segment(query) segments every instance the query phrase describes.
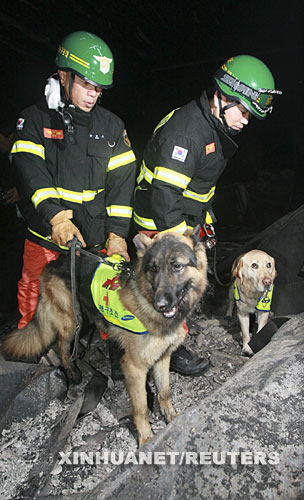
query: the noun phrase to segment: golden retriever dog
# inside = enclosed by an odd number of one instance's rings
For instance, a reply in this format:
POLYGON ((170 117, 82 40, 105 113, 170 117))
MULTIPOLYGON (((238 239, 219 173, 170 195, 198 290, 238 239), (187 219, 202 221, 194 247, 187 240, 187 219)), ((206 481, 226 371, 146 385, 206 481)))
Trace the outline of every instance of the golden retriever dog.
POLYGON ((251 356, 254 353, 248 344, 250 340, 250 313, 256 313, 258 326, 257 333, 265 326, 269 319, 273 287, 273 283, 277 273, 274 258, 265 252, 260 250, 254 249, 238 257, 233 264, 232 269, 232 274, 235 279, 233 284, 229 291, 229 304, 226 316, 231 318, 234 307, 236 303, 238 319, 240 323, 243 345, 241 355, 251 356))

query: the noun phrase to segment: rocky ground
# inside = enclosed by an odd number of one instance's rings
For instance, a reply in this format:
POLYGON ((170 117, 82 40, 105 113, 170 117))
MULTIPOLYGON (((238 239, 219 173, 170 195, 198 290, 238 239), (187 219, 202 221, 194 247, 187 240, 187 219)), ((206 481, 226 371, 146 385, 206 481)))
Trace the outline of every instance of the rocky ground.
MULTIPOLYGON (((76 390, 70 390, 63 402, 54 399, 44 413, 11 425, 2 431, 0 462, 0 499, 5 500, 20 498, 33 498, 37 488, 37 474, 33 484, 33 471, 38 470, 45 486, 39 491, 39 495, 67 495, 78 492, 88 491, 105 478, 115 468, 114 464, 72 465, 58 463, 58 454, 52 453, 51 437, 54 429, 62 423, 63 415, 70 417, 70 427, 65 427, 66 435, 61 433, 62 453, 74 452, 135 451, 137 447, 136 433, 132 420, 128 397, 122 380, 113 382, 110 376, 110 367, 107 344, 95 334, 90 351, 86 353, 85 360, 108 377, 107 387, 95 409, 78 417, 85 386, 91 376, 87 372, 83 384, 76 390), (43 472, 43 462, 47 463, 48 475, 43 472)), ((176 410, 180 413, 198 402, 219 387, 237 371, 247 360, 240 356, 240 329, 236 316, 230 322, 224 318, 227 301, 228 288, 217 284, 214 277, 209 275, 210 284, 204 298, 189 320, 190 332, 185 341, 185 346, 196 353, 209 358, 211 366, 203 376, 194 378, 184 377, 176 373, 171 373, 171 399, 176 410)), ((166 425, 159 412, 153 396, 155 389, 150 379, 150 419, 153 432, 157 433, 166 425)))

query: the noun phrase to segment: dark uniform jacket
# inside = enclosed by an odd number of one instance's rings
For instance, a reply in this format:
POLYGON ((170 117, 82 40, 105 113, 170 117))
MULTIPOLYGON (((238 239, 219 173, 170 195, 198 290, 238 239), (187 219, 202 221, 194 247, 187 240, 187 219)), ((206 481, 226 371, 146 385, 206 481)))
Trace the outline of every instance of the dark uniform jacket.
POLYGON ((137 230, 171 230, 184 232, 186 228, 207 222, 213 222, 206 215, 212 204, 216 182, 226 166, 228 159, 237 151, 237 145, 225 132, 221 121, 211 114, 209 102, 205 91, 199 100, 194 100, 182 107, 169 113, 157 126, 151 138, 145 148, 140 173, 137 179, 133 216, 137 230))
POLYGON ((122 122, 116 115, 98 105, 89 113, 70 106, 69 111, 73 119, 75 141, 69 140, 69 135, 64 128, 62 119, 58 112, 48 108, 45 101, 26 109, 18 120, 16 136, 11 155, 16 174, 16 181, 21 200, 18 204, 20 210, 28 225, 28 239, 48 248, 58 250, 58 246, 50 242, 51 228, 50 221, 53 216, 64 209, 73 209, 73 222, 81 232, 88 247, 104 243, 110 231, 126 238, 132 214, 131 203, 135 180, 136 165, 135 157, 122 122))

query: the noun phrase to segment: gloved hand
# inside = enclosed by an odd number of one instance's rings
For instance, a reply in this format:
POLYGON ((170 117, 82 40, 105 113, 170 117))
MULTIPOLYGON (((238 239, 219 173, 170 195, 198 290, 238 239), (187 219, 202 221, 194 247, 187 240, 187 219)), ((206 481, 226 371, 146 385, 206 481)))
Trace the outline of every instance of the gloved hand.
POLYGON ((127 246, 126 242, 124 238, 114 233, 110 232, 108 236, 107 249, 107 256, 111 256, 114 254, 118 254, 125 258, 129 263, 130 259, 130 258, 127 251, 127 246))
POLYGON ((55 215, 50 221, 50 223, 52 226, 52 233, 51 238, 56 244, 66 246, 68 241, 72 240, 75 235, 81 243, 84 248, 86 245, 81 233, 77 227, 71 222, 73 215, 73 210, 63 210, 55 215))

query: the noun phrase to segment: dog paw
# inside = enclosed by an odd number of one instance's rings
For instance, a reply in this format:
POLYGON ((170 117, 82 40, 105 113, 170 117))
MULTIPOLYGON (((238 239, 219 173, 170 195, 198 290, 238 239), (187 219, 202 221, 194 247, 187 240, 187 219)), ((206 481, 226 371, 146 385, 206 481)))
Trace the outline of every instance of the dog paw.
POLYGON ((171 404, 170 402, 170 405, 164 406, 160 406, 160 408, 161 412, 165 419, 167 423, 171 422, 178 414, 177 413, 171 404))
POLYGON ((250 357, 253 356, 254 353, 248 344, 245 344, 242 349, 241 353, 241 357, 242 356, 250 357))
POLYGON ((66 370, 66 374, 70 385, 79 385, 82 381, 82 376, 81 372, 77 369, 72 369, 74 370, 66 370))
POLYGON ((143 446, 144 444, 154 436, 151 430, 147 433, 139 433, 138 435, 138 439, 139 447, 143 446))

